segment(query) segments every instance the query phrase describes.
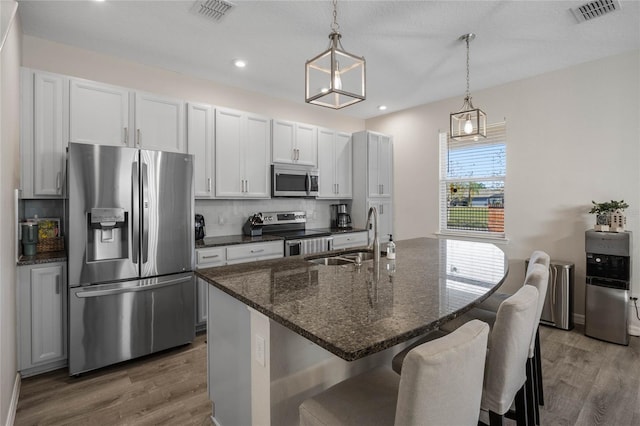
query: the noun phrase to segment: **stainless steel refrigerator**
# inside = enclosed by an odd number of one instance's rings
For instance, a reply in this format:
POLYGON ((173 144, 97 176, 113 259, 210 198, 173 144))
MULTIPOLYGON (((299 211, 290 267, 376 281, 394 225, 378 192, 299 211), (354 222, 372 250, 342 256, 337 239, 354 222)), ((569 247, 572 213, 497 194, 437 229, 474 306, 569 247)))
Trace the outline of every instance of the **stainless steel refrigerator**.
POLYGON ((194 231, 194 195, 193 160, 191 155, 137 149, 133 148, 70 143, 68 161, 68 207, 69 351, 69 374, 73 375, 191 342, 195 334, 194 231))

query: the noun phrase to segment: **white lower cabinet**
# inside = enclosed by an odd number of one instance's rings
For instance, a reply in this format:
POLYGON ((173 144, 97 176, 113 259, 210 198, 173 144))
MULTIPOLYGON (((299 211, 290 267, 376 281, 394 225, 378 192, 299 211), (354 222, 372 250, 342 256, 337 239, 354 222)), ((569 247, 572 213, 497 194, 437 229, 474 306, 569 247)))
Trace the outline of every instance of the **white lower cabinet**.
POLYGON ((242 244, 227 247, 227 264, 229 265, 254 261, 280 258, 284 256, 284 248, 283 241, 273 241, 273 242, 242 244))
MULTIPOLYGON (((268 242, 241 244, 226 246, 196 249, 196 269, 201 269, 220 266, 244 263, 255 261, 280 258, 284 256, 284 246, 282 240, 268 242)), ((209 284, 199 278, 196 301, 196 329, 199 330, 206 328, 207 314, 207 287, 209 284)))
POLYGON ((24 377, 67 366, 67 298, 66 263, 51 263, 38 265, 20 266, 18 270, 17 301, 18 315, 18 369, 24 377))
POLYGON ((368 243, 368 236, 366 231, 358 232, 340 234, 333 234, 333 250, 343 249, 366 246, 368 243))

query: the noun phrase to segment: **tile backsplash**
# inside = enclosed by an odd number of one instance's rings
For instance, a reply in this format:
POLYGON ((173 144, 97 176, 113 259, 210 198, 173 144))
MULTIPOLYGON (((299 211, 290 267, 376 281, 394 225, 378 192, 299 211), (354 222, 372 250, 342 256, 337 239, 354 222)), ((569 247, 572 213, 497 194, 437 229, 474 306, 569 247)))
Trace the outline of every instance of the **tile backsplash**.
POLYGON ((274 198, 262 200, 195 200, 195 212, 204 215, 206 230, 206 236, 215 236, 234 235, 242 233, 242 226, 249 216, 255 213, 262 212, 293 211, 303 211, 307 213, 307 229, 330 227, 330 205, 346 201, 342 200, 323 200, 299 198, 274 198))

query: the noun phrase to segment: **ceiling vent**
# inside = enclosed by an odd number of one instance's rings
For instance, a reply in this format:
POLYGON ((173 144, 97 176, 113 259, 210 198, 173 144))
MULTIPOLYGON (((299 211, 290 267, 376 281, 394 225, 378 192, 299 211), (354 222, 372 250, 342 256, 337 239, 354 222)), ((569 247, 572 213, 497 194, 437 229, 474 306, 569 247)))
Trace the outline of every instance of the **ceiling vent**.
POLYGON ((593 19, 615 11, 620 10, 621 6, 619 0, 596 0, 574 8, 570 9, 579 23, 593 19))
POLYGON ((217 22, 227 15, 235 5, 233 3, 222 0, 197 0, 191 9, 192 12, 196 14, 217 22))

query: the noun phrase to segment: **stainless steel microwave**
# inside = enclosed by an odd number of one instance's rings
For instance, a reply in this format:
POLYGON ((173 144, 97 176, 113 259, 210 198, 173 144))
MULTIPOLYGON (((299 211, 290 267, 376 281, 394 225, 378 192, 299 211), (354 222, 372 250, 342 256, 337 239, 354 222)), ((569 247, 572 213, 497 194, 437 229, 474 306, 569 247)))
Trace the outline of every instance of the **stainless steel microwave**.
POLYGON ((318 196, 318 170, 312 167, 292 165, 279 165, 271 165, 272 177, 271 183, 273 197, 302 197, 313 198, 318 196))

